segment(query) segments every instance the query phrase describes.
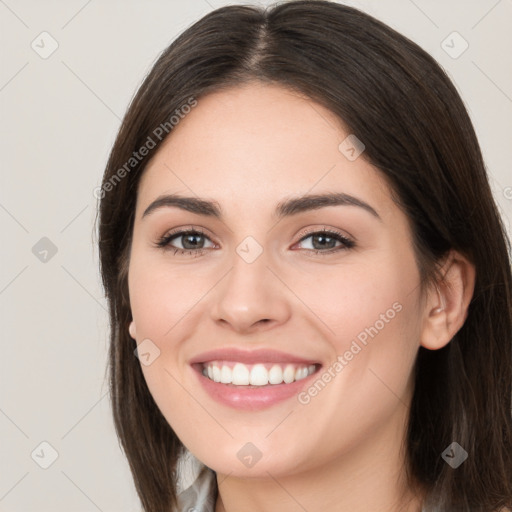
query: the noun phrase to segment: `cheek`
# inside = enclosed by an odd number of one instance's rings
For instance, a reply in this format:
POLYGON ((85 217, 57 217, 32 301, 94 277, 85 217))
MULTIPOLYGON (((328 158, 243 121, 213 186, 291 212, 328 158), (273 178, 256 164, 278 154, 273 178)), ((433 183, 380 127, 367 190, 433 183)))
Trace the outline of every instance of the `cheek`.
POLYGON ((167 421, 177 433, 195 431, 194 415, 189 412, 198 406, 184 386, 183 367, 181 363, 180 339, 188 339, 185 330, 191 330, 190 321, 194 306, 205 292, 197 288, 197 280, 186 273, 169 272, 168 266, 152 261, 146 261, 142 258, 132 258, 130 265, 129 280, 130 300, 133 318, 136 325, 138 347, 150 348, 150 364, 144 364, 144 358, 140 357, 141 367, 148 388, 155 402, 167 421))
POLYGON ((287 281, 294 283, 294 292, 308 307, 316 319, 316 326, 321 328, 338 355, 350 348, 350 342, 356 338, 363 345, 373 339, 388 340, 391 344, 400 345, 401 341, 414 343, 414 335, 417 331, 417 319, 419 318, 418 293, 419 274, 413 256, 398 256, 390 250, 389 257, 372 255, 336 266, 317 267, 314 276, 299 272, 286 276, 287 281))
MULTIPOLYGON (((358 264, 342 267, 337 272, 331 269, 316 273, 313 288, 310 280, 296 276, 294 290, 317 316, 315 322, 316 327, 321 329, 331 348, 332 362, 325 379, 329 383, 324 387, 320 382, 317 388, 322 390, 322 398, 316 399, 318 390, 313 389, 304 396, 304 402, 313 401, 318 405, 332 407, 327 416, 340 416, 351 410, 361 421, 360 415, 367 415, 367 421, 384 410, 396 406, 397 396, 406 401, 410 386, 410 378, 418 348, 420 335, 419 274, 413 257, 400 257, 392 255, 389 259, 375 258, 373 264, 358 264), (339 408, 340 396, 347 407, 342 414, 339 408)), ((319 409, 317 414, 324 414, 326 409, 319 409)))
MULTIPOLYGON (((299 397, 300 407, 294 417, 295 423, 307 429, 313 416, 319 430, 326 439, 339 439, 339 444, 328 443, 312 446, 310 457, 328 458, 347 450, 368 438, 391 417, 399 418, 394 429, 398 432, 407 412, 406 404, 412 388, 412 372, 419 343, 419 309, 418 305, 419 289, 415 287, 418 277, 414 263, 410 265, 386 265, 336 273, 315 279, 315 287, 304 300, 322 318, 315 323, 324 333, 332 348, 332 362, 299 397)), ((297 285, 305 288, 305 282, 296 281, 297 285)))
POLYGON ((146 260, 142 257, 133 258, 130 264, 129 281, 130 300, 132 312, 137 328, 137 338, 145 337, 154 339, 155 343, 168 345, 175 338, 174 334, 182 329, 181 323, 186 321, 208 289, 208 282, 204 272, 197 272, 184 265, 182 269, 177 269, 166 262, 165 256, 146 260))
POLYGON ((137 331, 137 344, 145 343, 151 353, 156 355, 147 366, 141 362, 141 368, 150 392, 157 405, 173 428, 178 432, 194 431, 196 427, 194 418, 201 414, 191 389, 187 384, 185 354, 182 349, 191 339, 200 322, 198 316, 205 313, 205 299, 209 290, 218 279, 218 274, 202 269, 185 264, 179 269, 174 265, 170 265, 165 255, 147 255, 143 250, 138 253, 133 250, 128 277, 131 308, 137 331))

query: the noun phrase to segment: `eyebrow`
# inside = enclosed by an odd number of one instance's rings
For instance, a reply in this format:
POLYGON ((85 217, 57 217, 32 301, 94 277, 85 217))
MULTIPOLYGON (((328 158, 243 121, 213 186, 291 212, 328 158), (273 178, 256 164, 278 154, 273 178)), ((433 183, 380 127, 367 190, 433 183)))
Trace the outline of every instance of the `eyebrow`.
MULTIPOLYGON (((326 194, 320 194, 308 195, 287 199, 278 203, 273 213, 273 217, 280 219, 297 214, 330 206, 353 206, 358 207, 368 212, 377 219, 382 220, 376 210, 366 202, 354 196, 343 193, 328 193, 326 194)), ((223 220, 222 210, 218 202, 194 197, 188 197, 175 194, 161 195, 149 205, 143 213, 142 218, 146 217, 157 210, 166 207, 176 207, 199 215, 211 217, 221 220, 223 220)))

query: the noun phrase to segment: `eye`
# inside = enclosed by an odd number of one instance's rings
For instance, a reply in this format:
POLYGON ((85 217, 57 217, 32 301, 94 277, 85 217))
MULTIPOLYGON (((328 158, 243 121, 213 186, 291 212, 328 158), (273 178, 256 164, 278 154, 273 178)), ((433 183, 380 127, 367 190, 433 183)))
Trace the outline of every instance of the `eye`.
POLYGON ((316 254, 322 253, 323 254, 329 254, 343 250, 349 249, 355 246, 355 242, 350 239, 340 232, 323 228, 325 229, 318 231, 307 232, 305 237, 303 232, 301 234, 302 238, 298 243, 304 242, 306 240, 311 239, 309 245, 306 249, 311 250, 316 254), (339 245, 335 246, 337 242, 339 245))
POLYGON ((187 254, 197 256, 201 255, 204 251, 204 241, 209 239, 201 230, 193 229, 189 229, 185 230, 178 230, 167 234, 158 241, 156 245, 161 248, 174 251, 174 254, 187 254), (176 239, 182 247, 176 247, 170 243, 176 239))

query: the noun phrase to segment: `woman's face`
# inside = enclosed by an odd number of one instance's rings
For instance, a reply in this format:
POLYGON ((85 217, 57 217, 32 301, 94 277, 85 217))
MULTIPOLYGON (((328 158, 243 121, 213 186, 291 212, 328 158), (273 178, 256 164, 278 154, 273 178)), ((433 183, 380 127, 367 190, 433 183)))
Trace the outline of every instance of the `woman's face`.
POLYGON ((423 309, 408 219, 391 199, 390 191, 380 174, 357 153, 362 149, 329 110, 278 86, 253 83, 200 98, 196 106, 182 119, 148 165, 139 185, 129 271, 129 291, 141 366, 150 391, 162 413, 185 446, 204 463, 219 473, 242 476, 275 476, 311 470, 343 460, 367 461, 397 447, 404 430, 412 388, 412 369, 420 341, 423 309), (307 197, 328 195, 338 201, 311 200, 307 197), (165 196, 191 198, 178 203, 165 196))

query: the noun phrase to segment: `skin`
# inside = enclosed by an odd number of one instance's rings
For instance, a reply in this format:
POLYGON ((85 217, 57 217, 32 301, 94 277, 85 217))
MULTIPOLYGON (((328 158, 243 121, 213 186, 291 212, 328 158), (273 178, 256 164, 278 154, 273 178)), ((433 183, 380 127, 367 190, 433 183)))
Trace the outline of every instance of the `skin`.
MULTIPOLYGON (((420 344, 432 350, 444 346, 462 325, 473 290, 474 270, 460 254, 451 253, 443 269, 446 279, 436 290, 421 290, 408 219, 391 199, 390 190, 380 173, 362 157, 350 162, 337 147, 350 133, 332 113, 321 106, 282 87, 255 82, 201 97, 196 106, 176 127, 152 159, 139 184, 129 271, 129 289, 133 320, 130 332, 139 343, 148 338, 160 349, 160 357, 141 369, 156 403, 184 445, 201 461, 216 471, 220 492, 215 512, 323 510, 328 511, 420 511, 422 496, 405 482, 403 441, 412 391, 412 368, 420 344), (295 397, 259 411, 241 411, 216 402, 204 391, 188 361, 201 352, 220 347, 272 348, 319 361, 323 366, 320 375, 350 348, 352 341, 398 302, 401 309, 308 404, 301 404, 295 397), (271 215, 276 204, 288 197, 336 191, 354 195, 375 208, 380 219, 358 206, 330 206, 277 220, 271 215), (218 201, 224 215, 223 221, 170 207, 161 208, 142 218, 143 212, 160 194, 175 193, 218 201), (196 257, 154 247, 157 240, 173 229, 192 227, 205 231, 204 253, 196 257), (314 254, 312 237, 302 234, 305 227, 313 234, 324 227, 341 232, 357 244, 329 254, 314 254), (235 250, 247 236, 252 236, 264 252, 250 265, 235 250), (249 441, 263 454, 251 469, 242 464, 236 453, 249 441)), ((175 237, 171 243, 180 249, 185 237, 175 237)))

